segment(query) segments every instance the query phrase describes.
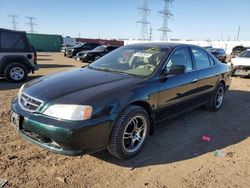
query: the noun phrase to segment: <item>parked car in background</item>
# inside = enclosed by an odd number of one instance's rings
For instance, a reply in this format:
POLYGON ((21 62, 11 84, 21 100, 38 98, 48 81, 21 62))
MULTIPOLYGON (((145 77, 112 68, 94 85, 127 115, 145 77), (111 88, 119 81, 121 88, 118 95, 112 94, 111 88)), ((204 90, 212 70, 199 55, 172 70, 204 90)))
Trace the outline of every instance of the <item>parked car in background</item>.
POLYGON ((90 51, 84 51, 80 52, 75 56, 76 60, 80 60, 84 62, 92 62, 109 53, 118 48, 117 46, 113 46, 101 45, 90 51))
POLYGON ((63 55, 66 56, 66 50, 67 48, 71 48, 77 44, 65 44, 67 45, 63 45, 61 48, 61 52, 65 54, 63 55))
POLYGON ((218 60, 224 63, 226 63, 226 60, 227 58, 225 50, 222 48, 210 48, 208 49, 207 49, 210 53, 214 55, 218 60))
POLYGON ((244 51, 238 56, 234 58, 233 57, 231 61, 232 65, 232 70, 233 68, 232 74, 236 76, 250 76, 250 49, 249 49, 245 51, 244 51))
POLYGON ((246 50, 247 50, 247 48, 243 46, 235 46, 232 50, 231 54, 232 58, 237 56, 242 52, 246 50))
POLYGON ((220 63, 215 57, 202 48, 192 45, 169 43, 145 43, 124 46, 117 49, 84 68, 75 69, 42 77, 27 83, 22 86, 17 97, 12 101, 12 108, 11 122, 24 138, 40 146, 65 155, 80 155, 106 149, 113 155, 121 160, 133 157, 141 151, 149 135, 157 124, 194 108, 204 105, 211 111, 218 111, 222 106, 225 94, 231 82, 228 64, 220 63))
POLYGON ((76 56, 77 53, 81 51, 92 50, 98 46, 102 45, 98 43, 80 43, 70 48, 67 48, 65 54, 68 57, 72 57, 76 56))
POLYGON ((201 46, 205 49, 208 50, 214 48, 211 46, 201 46))
POLYGON ((7 29, 1 29, 0 27, 0 75, 1 77, 5 77, 8 81, 16 83, 25 81, 28 75, 28 73, 34 73, 34 71, 38 70, 37 59, 36 51, 35 50, 33 46, 31 46, 28 40, 25 32, 9 30, 7 29))

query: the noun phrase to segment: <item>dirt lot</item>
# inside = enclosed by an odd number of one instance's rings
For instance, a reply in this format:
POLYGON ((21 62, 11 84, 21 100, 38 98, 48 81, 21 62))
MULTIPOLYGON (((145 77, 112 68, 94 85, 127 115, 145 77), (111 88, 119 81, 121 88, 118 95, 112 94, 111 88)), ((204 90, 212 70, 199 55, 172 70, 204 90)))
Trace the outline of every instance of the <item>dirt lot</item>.
MULTIPOLYGON (((21 139, 10 124, 8 119, 11 99, 17 94, 20 84, 13 84, 7 83, 4 79, 0 79, 0 179, 8 179, 7 187, 179 187, 250 187, 250 83, 250 79, 233 78, 233 80, 230 90, 227 94, 223 108, 218 112, 212 113, 201 108, 191 112, 183 117, 164 123, 157 127, 154 135, 150 137, 143 152, 131 160, 124 161, 120 161, 114 158, 105 151, 96 154, 79 157, 68 157, 52 153, 28 142, 21 139), (200 140, 203 135, 208 135, 212 137, 212 142, 205 142, 200 140), (226 155, 221 157, 215 156, 212 152, 216 150, 220 150, 226 155)), ((34 75, 30 79, 50 73, 65 70, 85 65, 71 59, 65 58, 59 53, 39 53, 38 61, 42 68, 34 75)))

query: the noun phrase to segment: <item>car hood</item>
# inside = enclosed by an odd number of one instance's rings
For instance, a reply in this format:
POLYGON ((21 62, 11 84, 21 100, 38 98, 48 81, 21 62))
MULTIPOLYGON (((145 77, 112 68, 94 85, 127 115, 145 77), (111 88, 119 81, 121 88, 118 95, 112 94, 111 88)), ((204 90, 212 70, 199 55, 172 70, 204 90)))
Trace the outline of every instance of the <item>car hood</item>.
POLYGON ((234 58, 231 60, 233 65, 236 66, 250 66, 250 58, 237 57, 235 58, 234 58))
POLYGON ((73 69, 69 71, 59 73, 55 73, 50 75, 39 78, 33 81, 27 83, 24 87, 23 92, 31 96, 41 100, 47 102, 76 93, 81 91, 82 95, 86 90, 86 95, 82 97, 87 98, 94 94, 103 93, 111 89, 123 86, 128 84, 135 83, 140 79, 130 75, 94 70, 87 67, 81 68, 73 69))

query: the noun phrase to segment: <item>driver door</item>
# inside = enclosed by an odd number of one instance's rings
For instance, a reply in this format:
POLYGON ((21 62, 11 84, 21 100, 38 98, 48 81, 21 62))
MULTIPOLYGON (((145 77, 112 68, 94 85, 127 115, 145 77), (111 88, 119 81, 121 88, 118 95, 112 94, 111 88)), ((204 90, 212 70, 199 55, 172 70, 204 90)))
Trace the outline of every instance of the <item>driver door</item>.
POLYGON ((182 47, 175 50, 166 64, 164 68, 163 72, 167 72, 176 65, 184 65, 185 69, 184 73, 177 74, 173 75, 170 74, 164 77, 162 77, 158 80, 159 90, 159 113, 157 114, 156 121, 161 121, 166 119, 172 116, 182 112, 196 105, 195 99, 198 95, 197 89, 198 87, 197 83, 198 75, 194 68, 189 49, 186 47, 182 47))

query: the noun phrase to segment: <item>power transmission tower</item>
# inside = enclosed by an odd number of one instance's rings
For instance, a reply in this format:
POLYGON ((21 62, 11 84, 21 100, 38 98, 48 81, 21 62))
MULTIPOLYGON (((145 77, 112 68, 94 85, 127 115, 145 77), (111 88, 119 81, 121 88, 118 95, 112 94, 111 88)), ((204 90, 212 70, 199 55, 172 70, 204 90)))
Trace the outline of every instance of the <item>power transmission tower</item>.
POLYGON ((161 31, 161 40, 163 41, 167 41, 168 39, 168 32, 172 32, 171 31, 168 27, 168 20, 174 15, 170 12, 169 7, 170 3, 171 3, 175 0, 163 0, 164 5, 164 9, 163 10, 158 12, 162 17, 163 19, 163 24, 161 28, 158 30, 161 31))
POLYGON ((18 15, 10 14, 12 15, 9 15, 7 16, 11 18, 11 22, 10 23, 12 24, 12 28, 13 30, 17 30, 17 26, 18 22, 16 20, 18 17, 18 15))
POLYGON ((138 7, 139 13, 141 15, 141 19, 136 22, 140 24, 139 37, 140 40, 147 40, 149 39, 148 30, 148 26, 150 23, 148 21, 148 17, 150 13, 150 10, 148 6, 148 0, 141 0, 141 5, 142 6, 138 7))
POLYGON ((37 24, 32 21, 36 19, 35 17, 27 17, 25 18, 29 20, 28 24, 27 22, 26 24, 30 26, 30 31, 28 32, 32 33, 36 32, 34 30, 34 26, 37 25, 37 24))
POLYGON ((150 35, 149 40, 152 41, 153 31, 151 24, 150 25, 150 30, 149 37, 150 35))

